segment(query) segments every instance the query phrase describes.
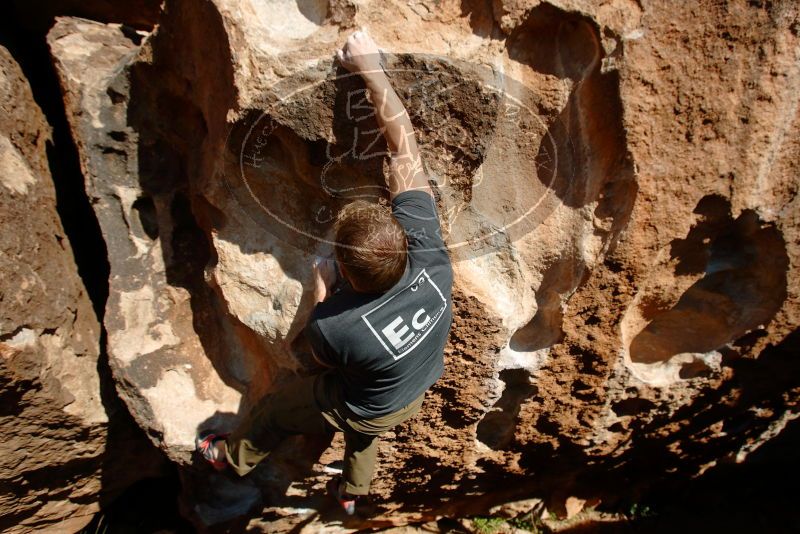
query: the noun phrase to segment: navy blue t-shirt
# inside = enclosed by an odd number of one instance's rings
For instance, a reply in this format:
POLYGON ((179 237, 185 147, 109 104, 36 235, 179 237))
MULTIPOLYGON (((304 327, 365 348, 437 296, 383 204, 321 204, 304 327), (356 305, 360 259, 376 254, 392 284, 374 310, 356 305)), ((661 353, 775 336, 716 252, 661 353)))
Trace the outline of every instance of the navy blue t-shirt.
POLYGON ((383 294, 357 292, 348 284, 315 308, 304 331, 318 359, 334 367, 347 408, 361 417, 372 418, 392 413, 411 403, 432 385, 443 373, 443 351, 452 321, 451 297, 453 274, 450 259, 441 235, 441 229, 433 197, 426 192, 413 190, 400 193, 392 200, 392 212, 408 236, 408 259, 405 273, 396 285, 383 294))

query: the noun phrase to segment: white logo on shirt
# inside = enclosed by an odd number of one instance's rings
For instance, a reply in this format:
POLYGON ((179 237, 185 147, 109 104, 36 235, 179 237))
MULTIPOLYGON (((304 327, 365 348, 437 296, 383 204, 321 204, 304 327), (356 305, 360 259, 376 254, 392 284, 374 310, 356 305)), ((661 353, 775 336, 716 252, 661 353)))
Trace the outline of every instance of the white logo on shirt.
POLYGON ((421 343, 440 319, 446 309, 447 301, 438 287, 430 277, 424 268, 413 282, 378 306, 362 315, 362 318, 383 347, 397 360, 403 357, 421 343), (391 314, 387 319, 384 315, 399 306, 403 308, 400 313, 391 314), (381 309, 398 297, 402 297, 395 301, 395 306, 381 309), (384 327, 374 323, 383 323, 384 327))

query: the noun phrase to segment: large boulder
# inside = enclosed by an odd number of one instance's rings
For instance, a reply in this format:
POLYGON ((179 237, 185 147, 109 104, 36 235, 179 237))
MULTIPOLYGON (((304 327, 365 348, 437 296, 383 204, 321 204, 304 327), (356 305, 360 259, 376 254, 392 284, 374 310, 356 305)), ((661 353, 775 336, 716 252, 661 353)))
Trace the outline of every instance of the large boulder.
MULTIPOLYGON (((61 19, 48 36, 92 203, 109 247, 112 287, 105 318, 111 366, 121 395, 151 439, 190 474, 192 438, 205 425, 230 429, 256 400, 297 373, 309 372, 308 349, 300 333, 310 310, 311 259, 330 252, 330 221, 341 205, 358 196, 385 202, 385 149, 360 82, 333 62, 333 53, 353 28, 365 25, 385 50, 385 68, 409 108, 432 180, 456 274, 453 329, 446 353, 446 370, 419 416, 382 442, 374 492, 379 508, 371 526, 470 511, 555 486, 594 497, 668 473, 692 476, 721 459, 742 459, 797 415, 798 363, 789 356, 800 320, 798 298, 798 7, 790 2, 734 2, 729 6, 683 7, 668 3, 562 1, 538 2, 278 2, 168 0, 153 34, 77 19, 61 19), (620 476, 597 483, 610 469, 620 476)), ((320 507, 325 465, 342 452, 340 440, 324 453, 301 439, 242 481, 220 478, 218 496, 193 491, 195 517, 208 523, 246 511, 263 494, 270 513, 258 524, 267 530, 291 529, 320 507)))
POLYGON ((0 237, 0 359, 0 431, 3 437, 0 458, 0 478, 3 490, 0 499, 0 528, 5 532, 32 532, 55 528, 63 532, 79 531, 105 502, 137 478, 155 472, 146 464, 137 464, 143 455, 130 455, 131 445, 142 446, 126 428, 125 409, 114 403, 113 384, 101 374, 105 364, 99 353, 100 327, 76 266, 73 253, 56 210, 56 194, 47 159, 46 145, 51 142, 51 131, 20 68, 6 49, 0 46, 0 218, 4 229, 0 237), (140 469, 124 472, 116 468, 121 462, 140 469), (117 418, 117 422, 109 422, 109 412, 117 418))
MULTIPOLYGON (((189 190, 179 191, 181 160, 156 137, 141 134, 129 123, 149 119, 167 126, 169 122, 159 109, 142 109, 140 118, 128 106, 128 79, 119 75, 136 56, 144 33, 130 32, 118 24, 106 25, 82 19, 61 19, 48 36, 65 91, 65 104, 81 157, 87 193, 95 209, 108 247, 111 267, 110 292, 105 316, 111 366, 121 395, 140 424, 176 460, 187 460, 198 424, 216 412, 236 412, 240 393, 226 384, 215 369, 202 342, 224 344, 202 320, 214 321, 213 302, 201 292, 202 270, 210 255, 206 242, 191 213, 189 190), (163 165, 175 165, 175 176, 161 174, 163 165), (194 297, 190 290, 199 288, 194 297)), ((187 132, 203 126, 192 122, 191 110, 187 119, 181 121, 187 132)))

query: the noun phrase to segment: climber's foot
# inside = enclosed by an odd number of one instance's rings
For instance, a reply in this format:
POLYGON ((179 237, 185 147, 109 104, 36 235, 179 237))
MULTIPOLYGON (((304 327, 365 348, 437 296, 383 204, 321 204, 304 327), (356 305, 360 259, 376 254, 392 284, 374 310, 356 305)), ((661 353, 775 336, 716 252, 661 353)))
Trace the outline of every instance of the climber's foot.
POLYGON ((227 461, 224 450, 224 440, 229 434, 217 434, 212 431, 207 430, 201 432, 195 439, 196 449, 205 460, 211 464, 214 469, 221 471, 225 469, 227 465, 227 461))
POLYGON ((335 477, 328 481, 327 486, 328 493, 338 502, 347 515, 354 515, 356 503, 359 502, 360 496, 352 495, 346 493, 343 488, 343 481, 341 477, 335 477))

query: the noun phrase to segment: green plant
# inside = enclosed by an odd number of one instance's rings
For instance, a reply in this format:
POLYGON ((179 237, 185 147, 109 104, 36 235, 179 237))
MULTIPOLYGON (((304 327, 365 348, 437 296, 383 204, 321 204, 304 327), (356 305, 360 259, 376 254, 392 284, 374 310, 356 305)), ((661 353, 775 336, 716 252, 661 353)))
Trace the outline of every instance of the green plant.
POLYGON ((474 517, 472 520, 477 532, 480 534, 493 534, 499 531, 504 526, 505 522, 502 518, 494 517, 474 517))
POLYGON ((525 514, 525 515, 508 520, 508 524, 515 528, 525 530, 532 532, 537 532, 538 530, 530 514, 525 514))

